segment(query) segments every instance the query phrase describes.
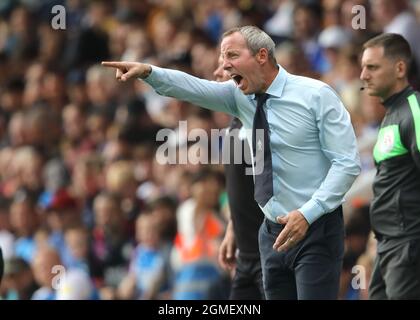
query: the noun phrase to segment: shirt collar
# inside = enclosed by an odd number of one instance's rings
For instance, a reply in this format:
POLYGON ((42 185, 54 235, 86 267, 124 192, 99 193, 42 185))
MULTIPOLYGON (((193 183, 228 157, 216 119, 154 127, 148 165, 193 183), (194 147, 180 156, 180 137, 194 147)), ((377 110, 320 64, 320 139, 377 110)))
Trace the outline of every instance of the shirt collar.
MULTIPOLYGON (((269 94, 270 96, 281 97, 287 78, 287 74, 286 70, 279 65, 278 66, 279 72, 275 78, 268 88, 265 93, 269 94)), ((255 100, 256 99, 255 94, 250 94, 249 96, 250 98, 255 100)))
POLYGON ((406 97, 413 92, 413 88, 409 85, 401 91, 397 93, 396 93, 389 97, 384 101, 383 100, 383 105, 387 108, 391 107, 393 105, 397 105, 400 99, 402 99, 406 97))

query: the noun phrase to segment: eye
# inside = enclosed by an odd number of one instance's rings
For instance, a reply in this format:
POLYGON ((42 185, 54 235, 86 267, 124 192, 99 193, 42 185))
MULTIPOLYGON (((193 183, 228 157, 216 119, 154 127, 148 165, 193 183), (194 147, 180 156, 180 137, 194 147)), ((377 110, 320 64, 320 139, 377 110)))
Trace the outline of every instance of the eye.
POLYGON ((233 59, 237 57, 239 55, 236 53, 228 53, 227 56, 229 59, 233 59))

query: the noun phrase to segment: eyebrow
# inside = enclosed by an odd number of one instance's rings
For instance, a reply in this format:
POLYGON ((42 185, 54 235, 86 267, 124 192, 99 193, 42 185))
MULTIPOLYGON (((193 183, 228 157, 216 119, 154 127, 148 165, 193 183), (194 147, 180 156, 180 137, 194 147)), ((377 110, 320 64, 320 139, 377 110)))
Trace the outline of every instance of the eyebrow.
POLYGON ((362 67, 379 67, 379 64, 369 63, 365 64, 362 64, 362 67))
POLYGON ((221 56, 222 56, 229 54, 236 53, 239 51, 236 49, 228 49, 224 52, 225 53, 221 52, 221 56))

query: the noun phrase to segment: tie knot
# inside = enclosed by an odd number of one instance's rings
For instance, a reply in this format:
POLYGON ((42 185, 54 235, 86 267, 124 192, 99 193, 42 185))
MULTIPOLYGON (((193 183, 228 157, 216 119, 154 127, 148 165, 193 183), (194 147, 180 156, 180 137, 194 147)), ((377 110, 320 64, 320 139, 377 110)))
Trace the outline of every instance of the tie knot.
POLYGON ((258 93, 260 94, 255 94, 255 96, 257 100, 257 107, 259 107, 263 106, 265 102, 266 102, 269 97, 269 94, 265 93, 258 93))

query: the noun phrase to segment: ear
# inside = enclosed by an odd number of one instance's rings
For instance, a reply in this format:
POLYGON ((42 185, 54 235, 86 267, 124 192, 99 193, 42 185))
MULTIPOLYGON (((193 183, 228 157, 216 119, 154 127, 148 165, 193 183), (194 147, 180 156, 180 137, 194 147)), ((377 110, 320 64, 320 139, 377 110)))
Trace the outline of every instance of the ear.
POLYGON ((257 54, 256 55, 256 59, 258 63, 262 65, 268 61, 268 50, 265 48, 261 48, 257 54))
POLYGON ((400 60, 396 63, 395 67, 397 78, 400 79, 405 78, 407 75, 407 65, 405 61, 401 60, 400 60))

